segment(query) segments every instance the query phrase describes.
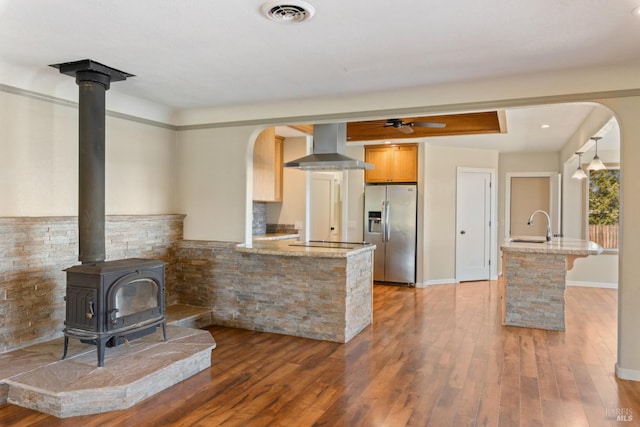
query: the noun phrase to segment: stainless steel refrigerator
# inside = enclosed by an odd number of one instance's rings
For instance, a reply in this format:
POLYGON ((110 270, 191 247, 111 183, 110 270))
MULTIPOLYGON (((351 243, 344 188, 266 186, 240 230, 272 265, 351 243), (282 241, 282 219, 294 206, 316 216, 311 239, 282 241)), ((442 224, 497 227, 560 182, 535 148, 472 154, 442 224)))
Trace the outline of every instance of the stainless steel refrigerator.
POLYGON ((364 240, 377 245, 374 254, 374 281, 415 284, 416 270, 416 253, 417 189, 416 185, 369 185, 365 187, 364 207, 364 240))

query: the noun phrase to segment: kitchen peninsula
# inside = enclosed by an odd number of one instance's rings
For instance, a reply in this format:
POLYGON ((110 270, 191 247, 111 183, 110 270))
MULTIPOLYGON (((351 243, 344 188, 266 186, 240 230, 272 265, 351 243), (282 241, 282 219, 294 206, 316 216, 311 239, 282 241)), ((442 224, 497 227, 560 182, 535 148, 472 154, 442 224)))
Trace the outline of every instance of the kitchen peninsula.
POLYGON ((235 248, 251 267, 246 272, 240 299, 243 316, 249 316, 252 329, 344 343, 351 339, 372 322, 373 252, 375 245, 356 243, 330 245, 318 243, 301 242, 294 240, 273 241, 254 241, 251 246, 239 245, 235 248))
POLYGON ((559 238, 549 242, 528 238, 512 239, 507 240, 501 245, 503 273, 500 282, 502 297, 502 321, 506 325, 561 331, 565 331, 565 305, 566 273, 573 268, 573 264, 576 258, 600 254, 603 248, 595 243, 583 240, 559 238))

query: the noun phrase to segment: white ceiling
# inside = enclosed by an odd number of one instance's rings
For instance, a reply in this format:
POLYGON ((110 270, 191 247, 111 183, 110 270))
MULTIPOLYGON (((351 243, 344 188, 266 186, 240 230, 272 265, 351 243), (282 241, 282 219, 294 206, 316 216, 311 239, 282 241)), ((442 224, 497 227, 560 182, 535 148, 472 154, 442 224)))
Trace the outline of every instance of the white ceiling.
MULTIPOLYGON (((640 0, 570 0, 536 1, 490 0, 470 2, 399 0, 311 0, 317 11, 311 20, 296 25, 268 21, 259 10, 263 0, 222 1, 218 0, 59 0, 0 0, 0 69, 29 70, 31 76, 54 85, 66 78, 46 65, 88 58, 136 75, 124 84, 113 85, 112 90, 177 110, 311 99, 326 96, 346 96, 373 92, 513 76, 548 71, 604 66, 610 64, 640 64, 640 18, 630 13, 640 0)), ((520 149, 536 151, 558 148, 557 141, 569 137, 591 108, 581 105, 569 108, 555 107, 508 111, 508 129, 525 137, 520 149), (539 136, 539 122, 557 121, 555 125, 539 136)), ((508 135, 493 141, 502 150, 512 150, 508 135)), ((467 137, 455 137, 462 144, 467 137)))

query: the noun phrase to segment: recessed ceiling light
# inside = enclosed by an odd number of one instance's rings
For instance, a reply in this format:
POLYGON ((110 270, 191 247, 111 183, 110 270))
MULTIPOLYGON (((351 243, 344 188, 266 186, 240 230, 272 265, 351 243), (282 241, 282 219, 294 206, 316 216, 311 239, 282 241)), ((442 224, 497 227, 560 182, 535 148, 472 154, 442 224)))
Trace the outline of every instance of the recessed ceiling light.
POLYGON ((391 144, 391 141, 385 141, 385 144, 391 144))
POLYGON ((640 16, 640 6, 638 6, 633 9, 632 8, 631 14, 636 16, 640 16))
POLYGON ((545 123, 546 124, 542 124, 541 123, 540 128, 545 129, 547 129, 551 127, 550 125, 545 123))
POLYGON ((315 12, 315 8, 311 5, 303 1, 297 0, 269 0, 261 6, 261 10, 264 15, 273 21, 285 23, 294 23, 306 21, 312 17, 315 12))

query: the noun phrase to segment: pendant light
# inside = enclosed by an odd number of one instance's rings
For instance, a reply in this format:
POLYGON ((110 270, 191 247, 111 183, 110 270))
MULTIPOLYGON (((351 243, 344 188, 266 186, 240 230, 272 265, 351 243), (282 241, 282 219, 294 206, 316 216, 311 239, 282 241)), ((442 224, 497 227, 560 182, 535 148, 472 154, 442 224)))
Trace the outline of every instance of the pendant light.
POLYGON ((594 171, 599 170, 606 169, 606 167, 600 159, 598 155, 597 148, 598 140, 602 139, 602 137, 592 137, 591 140, 595 141, 595 155, 593 159, 587 168, 588 170, 592 170, 594 171))
POLYGON ((579 159, 578 161, 578 165, 577 169, 572 176, 573 179, 577 179, 580 180, 588 178, 582 167, 581 157, 583 153, 581 152, 577 152, 574 154, 577 154, 579 159))

